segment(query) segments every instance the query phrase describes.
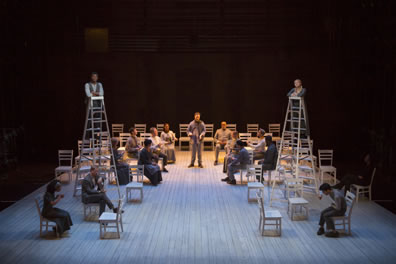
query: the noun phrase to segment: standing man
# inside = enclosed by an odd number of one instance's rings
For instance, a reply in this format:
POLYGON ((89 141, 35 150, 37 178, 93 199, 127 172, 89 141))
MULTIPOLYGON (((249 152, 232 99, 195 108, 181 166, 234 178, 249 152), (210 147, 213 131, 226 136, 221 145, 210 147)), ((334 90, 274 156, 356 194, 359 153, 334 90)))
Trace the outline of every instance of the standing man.
POLYGON ((215 160, 214 165, 216 166, 218 163, 218 158, 220 149, 226 149, 226 146, 228 142, 232 139, 231 135, 231 131, 228 129, 227 128, 227 124, 224 120, 222 123, 221 121, 221 128, 217 130, 214 137, 216 141, 215 160))
POLYGON ((190 145, 192 145, 192 156, 190 165, 188 166, 189 168, 194 167, 196 156, 198 153, 198 166, 203 169, 202 160, 202 149, 203 141, 206 131, 205 125, 203 121, 200 120, 200 114, 201 113, 197 112, 194 115, 194 120, 190 122, 190 123, 187 129, 187 133, 190 138, 190 145))
POLYGON ((91 75, 90 80, 91 78, 90 82, 86 83, 85 86, 85 91, 87 98, 89 98, 93 96, 103 96, 104 94, 103 85, 99 82, 98 81, 98 73, 96 72, 92 72, 91 75))

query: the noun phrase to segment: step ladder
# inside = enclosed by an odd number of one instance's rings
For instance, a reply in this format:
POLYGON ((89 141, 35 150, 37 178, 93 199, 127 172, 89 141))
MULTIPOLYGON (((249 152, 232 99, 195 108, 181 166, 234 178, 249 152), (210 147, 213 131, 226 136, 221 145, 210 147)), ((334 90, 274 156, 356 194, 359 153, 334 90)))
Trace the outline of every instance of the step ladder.
POLYGON ((115 159, 111 150, 111 140, 110 133, 104 100, 104 96, 96 96, 88 99, 84 129, 82 140, 85 144, 81 144, 80 155, 76 170, 76 176, 73 196, 76 196, 77 192, 82 190, 81 183, 87 173, 88 174, 92 165, 95 165, 98 169, 100 175, 108 175, 112 172, 114 173, 119 197, 120 199, 121 197, 117 173, 115 166, 115 159), (109 164, 111 161, 112 165, 109 164))
MULTIPOLYGON (((276 166, 278 173, 289 174, 295 178, 300 178, 304 179, 304 188, 310 190, 311 192, 318 193, 318 183, 315 171, 315 160, 313 154, 313 147, 308 124, 308 115, 303 97, 289 97, 289 100, 286 113, 281 140, 279 146, 277 164, 276 166)), ((279 187, 274 180, 271 193, 271 200, 277 200, 272 193, 279 187)))

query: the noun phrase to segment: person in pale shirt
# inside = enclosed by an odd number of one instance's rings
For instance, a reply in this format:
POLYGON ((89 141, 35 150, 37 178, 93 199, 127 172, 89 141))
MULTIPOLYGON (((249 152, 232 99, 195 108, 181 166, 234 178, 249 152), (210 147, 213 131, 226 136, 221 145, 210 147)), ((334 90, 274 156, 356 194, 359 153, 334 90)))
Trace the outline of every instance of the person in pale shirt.
POLYGON ((194 115, 194 120, 190 122, 187 129, 187 133, 190 138, 190 144, 192 148, 192 152, 191 161, 190 165, 188 167, 193 169, 195 161, 197 155, 198 157, 198 166, 199 168, 203 168, 202 161, 202 151, 204 136, 205 138, 206 128, 204 123, 200 118, 200 114, 201 113, 197 112, 194 115))
POLYGON ((152 143, 151 147, 154 159, 156 159, 158 163, 158 159, 161 158, 163 159, 163 172, 168 172, 168 170, 164 167, 168 164, 167 163, 168 158, 166 154, 161 151, 164 144, 163 140, 158 136, 158 132, 156 128, 155 127, 151 127, 150 129, 151 137, 149 138, 152 142, 152 143))
POLYGON ((254 145, 250 143, 248 145, 254 149, 253 154, 253 163, 255 160, 259 160, 263 159, 265 155, 265 151, 266 143, 264 135, 265 135, 265 130, 260 128, 257 134, 259 141, 257 145, 254 145))
POLYGON ((232 139, 228 141, 226 147, 225 146, 226 151, 226 155, 224 159, 223 168, 223 172, 226 173, 227 173, 227 168, 228 164, 232 159, 234 157, 237 155, 236 146, 236 142, 239 138, 239 132, 237 131, 233 131, 232 134, 232 139))
POLYGON ((137 131, 135 127, 131 127, 129 130, 130 136, 127 141, 125 146, 125 150, 127 154, 128 158, 138 158, 138 154, 139 152, 142 148, 143 147, 139 145, 139 140, 137 137, 137 131))
POLYGON ((104 94, 103 85, 99 82, 98 81, 98 73, 96 72, 92 72, 91 75, 90 80, 91 78, 90 82, 86 83, 85 86, 85 92, 87 97, 98 96, 103 96, 104 94))
POLYGON ((168 163, 173 162, 173 163, 176 162, 175 147, 175 142, 178 140, 175 135, 173 131, 170 130, 170 127, 168 123, 165 123, 164 125, 164 129, 160 136, 163 142, 162 151, 167 155, 168 159, 167 161, 168 163))
MULTIPOLYGON (((294 85, 295 87, 290 90, 287 95, 289 97, 297 97, 304 98, 307 92, 306 88, 303 88, 301 79, 297 79, 295 80, 294 81, 294 85)), ((307 136, 310 134, 308 118, 308 113, 306 113, 305 112, 306 116, 305 118, 303 113, 301 113, 301 129, 302 127, 301 134, 303 137, 307 136)), ((292 106, 297 108, 301 105, 300 104, 299 100, 292 99, 292 106)), ((295 118, 299 118, 298 113, 296 109, 292 116, 295 118)), ((293 126, 297 127, 299 123, 295 122, 292 122, 293 126)), ((306 105, 305 101, 304 102, 306 105)))
POLYGON ((221 123, 221 128, 216 131, 214 138, 216 141, 215 158, 214 165, 216 166, 218 163, 218 159, 219 153, 221 149, 225 149, 229 140, 231 140, 232 136, 231 135, 231 129, 230 131, 227 127, 227 123, 224 121, 222 122, 221 123))

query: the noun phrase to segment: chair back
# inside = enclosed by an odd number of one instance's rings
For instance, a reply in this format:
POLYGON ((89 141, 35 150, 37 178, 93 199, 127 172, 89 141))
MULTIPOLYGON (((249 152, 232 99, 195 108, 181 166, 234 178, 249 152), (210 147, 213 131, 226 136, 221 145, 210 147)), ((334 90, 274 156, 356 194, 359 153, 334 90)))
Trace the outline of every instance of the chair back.
POLYGON ((58 150, 58 154, 59 166, 63 166, 63 164, 66 164, 68 166, 72 166, 73 160, 73 150, 58 150))
POLYGON ((249 172, 253 173, 250 175, 257 178, 254 179, 261 179, 262 173, 262 167, 261 163, 260 165, 251 164, 250 166, 249 164, 249 172))
POLYGON ((371 188, 374 178, 374 177, 376 173, 376 168, 374 168, 372 174, 370 182, 370 185, 369 185, 371 188))
POLYGON ((123 197, 119 199, 118 200, 118 210, 116 214, 116 220, 118 223, 118 219, 119 220, 121 216, 123 203, 122 204, 123 197))
POLYGON ((112 137, 116 137, 120 135, 119 134, 124 132, 124 124, 112 124, 112 137))
POLYGON ((294 191, 296 195, 296 196, 303 197, 303 193, 304 189, 303 180, 302 178, 287 178, 286 182, 285 180, 287 190, 290 191, 294 191))
POLYGON ((132 181, 134 176, 136 176, 136 181, 139 182, 143 182, 144 174, 144 165, 130 165, 129 168, 129 177, 130 181, 132 181))
POLYGON ((127 142, 129 137, 130 137, 130 133, 119 133, 120 147, 125 147, 126 143, 127 142))
POLYGON ((159 135, 163 132, 164 128, 164 124, 156 124, 156 128, 158 132, 159 135))
POLYGON ((249 158, 249 163, 247 164, 253 164, 253 157, 254 151, 252 150, 248 150, 249 158))
POLYGON ((281 125, 279 124, 270 124, 268 125, 269 129, 268 132, 273 134, 276 133, 278 137, 279 135, 280 137, 280 129, 281 125))
POLYGON ((188 136, 187 131, 189 124, 179 124, 179 137, 183 137, 183 136, 187 137, 188 136))
POLYGON ((227 129, 228 129, 232 131, 236 131, 237 124, 228 124, 226 125, 227 129))
POLYGON ((256 196, 257 200, 260 213, 260 215, 263 217, 261 218, 265 218, 264 200, 264 196, 262 192, 262 189, 261 189, 256 192, 256 196))
POLYGON ((347 210, 346 211, 345 216, 347 216, 349 220, 350 220, 354 204, 355 204, 356 198, 355 194, 349 191, 346 192, 345 198, 347 206, 347 210))
POLYGON ((333 150, 323 150, 319 149, 318 152, 319 164, 319 168, 323 166, 326 166, 326 164, 323 164, 323 162, 329 164, 331 167, 333 163, 333 150))
POLYGON ((142 146, 143 144, 145 139, 147 139, 151 137, 151 133, 140 133, 140 139, 142 146))
POLYGON ((252 135, 251 133, 239 133, 239 139, 244 142, 246 143, 247 142, 251 139, 252 135))
POLYGON ((247 133, 250 133, 252 136, 253 132, 256 136, 259 129, 259 124, 247 124, 247 133))
POLYGON ((43 202, 44 204, 42 197, 38 196, 37 196, 34 198, 36 206, 40 219, 41 222, 43 218, 43 217, 41 213, 41 211, 43 207, 43 202))
POLYGON ((205 124, 206 133, 205 134, 206 137, 213 137, 214 135, 213 136, 214 125, 212 124, 205 124))
POLYGON ((135 127, 138 133, 139 136, 141 133, 146 133, 146 124, 135 124, 135 127))

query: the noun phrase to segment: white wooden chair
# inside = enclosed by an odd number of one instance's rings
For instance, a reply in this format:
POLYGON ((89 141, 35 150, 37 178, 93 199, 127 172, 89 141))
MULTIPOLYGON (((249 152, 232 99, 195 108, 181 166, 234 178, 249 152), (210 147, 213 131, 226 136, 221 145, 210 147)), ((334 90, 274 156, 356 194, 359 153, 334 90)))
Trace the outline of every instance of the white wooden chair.
MULTIPOLYGON (((181 146, 183 142, 187 142, 188 143, 190 142, 190 138, 187 133, 187 129, 189 124, 179 124, 179 150, 181 150, 181 146)), ((189 148, 190 150, 190 147, 189 148)))
POLYGON ((58 163, 59 161, 58 167, 55 168, 55 178, 56 180, 58 176, 63 174, 64 173, 68 173, 69 177, 69 181, 70 183, 72 179, 73 161, 73 150, 58 150, 58 163))
POLYGON ((239 133, 239 139, 244 142, 246 143, 251 140, 252 135, 251 133, 239 133))
MULTIPOLYGON (((91 148, 91 145, 89 140, 78 140, 78 156, 77 156, 74 158, 75 162, 75 166, 78 166, 79 161, 80 163, 80 158, 81 150, 83 149, 87 149, 91 148)), ((84 163, 90 161, 91 159, 87 157, 83 156, 81 158, 81 163, 84 163)))
POLYGON ((124 124, 112 124, 112 137, 114 137, 118 138, 120 133, 123 133, 124 131, 124 124))
POLYGON ((147 139, 151 137, 151 133, 140 133, 140 144, 143 145, 146 138, 147 139))
POLYGON ((274 134, 276 133, 276 137, 278 137, 282 134, 280 134, 280 129, 281 125, 279 124, 269 124, 268 126, 269 130, 268 128, 268 133, 272 133, 273 136, 275 136, 274 134))
POLYGON ((287 196, 288 202, 288 208, 287 213, 290 214, 291 220, 294 220, 295 218, 297 208, 300 207, 300 211, 301 213, 299 216, 303 216, 303 219, 308 219, 309 215, 309 211, 308 206, 309 202, 303 198, 304 189, 303 180, 304 179, 298 178, 287 178, 285 181, 285 191, 287 196), (302 214, 302 213, 302 209, 304 209, 305 214, 302 214), (294 193, 294 197, 291 196, 291 193, 294 193))
POLYGON ((337 179, 336 178, 336 173, 337 169, 333 166, 333 150, 318 150, 319 162, 319 167, 321 183, 325 182, 324 181, 323 178, 325 172, 333 178, 333 184, 336 184, 337 179))
POLYGON ((215 143, 214 134, 214 125, 212 124, 205 124, 206 131, 205 136, 203 142, 204 143, 209 142, 211 145, 213 151, 214 149, 214 141, 215 143))
POLYGON ((38 211, 40 222, 40 237, 42 237, 42 232, 44 225, 46 228, 46 232, 48 232, 48 227, 55 227, 56 232, 56 236, 59 237, 59 232, 58 234, 57 226, 55 222, 42 216, 41 212, 43 207, 43 201, 42 197, 38 196, 34 199, 35 201, 36 207, 38 211))
POLYGON ((256 198, 251 198, 250 195, 250 191, 255 190, 262 190, 263 194, 264 192, 264 186, 261 182, 256 180, 258 176, 259 180, 260 179, 262 175, 262 165, 255 165, 251 164, 253 165, 249 165, 247 176, 248 177, 248 181, 247 186, 248 188, 247 196, 248 202, 255 202, 256 200, 256 198), (251 183, 249 180, 250 177, 254 178, 253 179, 253 181, 251 183))
POLYGON ((136 190, 140 191, 140 197, 139 202, 143 202, 143 187, 144 169, 144 165, 130 165, 129 168, 129 175, 130 181, 126 186, 126 201, 129 202, 129 200, 130 194, 132 190, 136 190), (136 176, 136 181, 133 181, 134 176, 136 176))
POLYGON ((245 174, 246 178, 247 176, 247 181, 249 181, 249 176, 248 176, 250 172, 249 171, 250 168, 253 163, 253 150, 248 150, 249 158, 249 162, 246 167, 246 168, 238 170, 240 171, 236 173, 235 174, 235 178, 239 173, 240 177, 240 184, 243 184, 243 175, 245 174))
POLYGON ((227 124, 226 127, 228 129, 233 132, 233 131, 237 131, 237 124, 227 124))
POLYGON ((109 212, 103 212, 101 216, 99 217, 100 233, 100 238, 105 238, 105 234, 107 233, 107 229, 111 228, 114 229, 114 227, 117 231, 118 238, 120 238, 120 226, 123 233, 122 212, 122 199, 118 199, 118 209, 117 213, 109 212))
POLYGON ((347 205, 347 209, 345 215, 343 216, 332 217, 333 221, 334 221, 335 227, 340 226, 344 227, 341 229, 337 229, 336 227, 336 230, 346 233, 346 225, 348 225, 348 230, 347 234, 350 235, 351 235, 351 217, 353 208, 356 200, 356 196, 352 193, 348 191, 346 192, 345 198, 347 205))
POLYGON ((247 133, 249 133, 252 135, 250 136, 251 138, 253 134, 256 138, 257 137, 257 133, 259 129, 259 124, 247 124, 247 133))
POLYGON ((164 129, 164 124, 156 124, 157 132, 158 130, 158 135, 160 136, 164 129))
POLYGON ((119 146, 118 150, 123 151, 125 150, 126 142, 127 142, 129 137, 130 137, 130 133, 121 133, 119 134, 119 138, 120 148, 119 146))
POLYGON ((281 236, 281 224, 282 216, 278 210, 265 210, 264 203, 263 195, 260 191, 256 193, 258 205, 259 205, 260 216, 259 223, 259 229, 261 232, 262 236, 266 235, 265 231, 271 231, 265 229, 266 226, 275 226, 275 230, 270 230, 276 232, 272 235, 281 236))
POLYGON ((141 133, 146 133, 146 124, 135 124, 135 127, 137 131, 138 135, 139 138, 141 133))
POLYGON ((84 220, 87 220, 88 218, 88 216, 92 215, 92 208, 94 208, 94 213, 96 214, 94 215, 99 214, 99 210, 100 204, 98 203, 82 203, 83 205, 83 214, 84 220), (89 212, 87 215, 87 211, 89 210, 89 212))
POLYGON ((358 202, 359 196, 362 194, 368 193, 369 195, 369 200, 373 199, 372 198, 371 192, 372 188, 372 185, 376 171, 376 168, 374 168, 371 177, 370 184, 367 186, 365 186, 354 184, 351 185, 351 191, 355 193, 356 197, 356 202, 358 202))

